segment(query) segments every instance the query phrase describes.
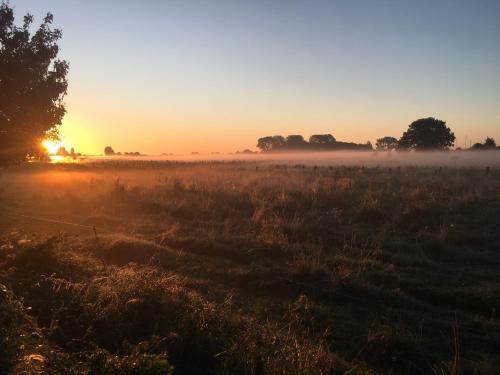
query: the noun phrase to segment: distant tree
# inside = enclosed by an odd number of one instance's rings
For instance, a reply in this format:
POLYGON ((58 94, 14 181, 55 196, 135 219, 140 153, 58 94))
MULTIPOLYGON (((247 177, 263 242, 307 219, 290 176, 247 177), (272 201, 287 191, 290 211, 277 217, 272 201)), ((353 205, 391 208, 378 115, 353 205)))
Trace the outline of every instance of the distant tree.
POLYGON ((110 156, 115 155, 115 152, 111 146, 106 146, 104 150, 104 154, 107 156, 110 156))
POLYGON ((475 150, 482 150, 484 149, 484 145, 483 144, 478 142, 478 143, 473 144, 470 149, 475 150))
POLYGON ((273 148, 273 137, 269 136, 267 136, 258 139, 257 147, 263 151, 271 151, 273 148))
POLYGON ((305 138, 301 135, 288 135, 286 139, 286 147, 290 149, 300 149, 307 148, 308 144, 304 139, 305 138))
POLYGON ((284 146, 285 145, 285 141, 284 137, 277 135, 279 136, 268 136, 261 138, 258 139, 258 142, 257 147, 263 151, 263 152, 274 151, 278 150, 284 146))
POLYGON ((377 139, 376 144, 376 149, 382 151, 388 151, 396 149, 398 146, 398 141, 395 137, 386 136, 385 137, 377 139))
POLYGON ((317 135, 312 135, 309 139, 309 143, 312 145, 329 145, 333 144, 337 141, 336 140, 334 136, 330 134, 325 134, 319 135, 321 134, 315 134, 317 135))
POLYGON ((273 145, 273 146, 275 149, 279 149, 281 148, 285 145, 286 141, 284 137, 280 135, 276 135, 272 137, 273 145))
POLYGON ((492 149, 496 148, 496 143, 494 139, 490 137, 487 137, 484 143, 484 147, 488 149, 492 149))
POLYGON ((414 121, 398 142, 398 147, 403 149, 426 150, 446 150, 453 146, 455 139, 454 133, 447 127, 445 122, 431 117, 432 118, 425 118, 414 121))
POLYGON ((271 136, 263 137, 258 139, 257 147, 263 152, 280 151, 288 151, 305 150, 316 151, 339 150, 353 150, 364 151, 373 149, 372 145, 369 141, 365 144, 358 144, 350 142, 339 142, 330 134, 326 134, 320 135, 316 134, 311 136, 308 143, 302 135, 289 135, 286 139, 281 136, 271 136))
POLYGON ((56 153, 56 155, 61 156, 67 157, 69 154, 65 147, 61 147, 63 146, 59 147, 56 153))
POLYGON ((57 43, 62 36, 61 30, 51 28, 53 17, 49 12, 37 30, 32 35, 30 27, 34 19, 32 15, 28 14, 24 17, 23 23, 21 27, 14 25, 14 15, 13 8, 3 1, 0 5, 0 161, 22 160, 29 156, 41 156, 44 152, 40 144, 43 138, 57 138, 58 128, 66 112, 63 99, 67 91, 67 81, 66 77, 69 66, 66 61, 57 59, 59 48, 57 43))
POLYGON ((258 153, 248 149, 245 149, 241 151, 238 150, 234 153, 239 154, 253 154, 258 153))
POLYGON ((487 137, 484 142, 485 143, 476 143, 470 148, 473 150, 488 150, 495 149, 496 147, 496 143, 494 139, 493 138, 487 137))

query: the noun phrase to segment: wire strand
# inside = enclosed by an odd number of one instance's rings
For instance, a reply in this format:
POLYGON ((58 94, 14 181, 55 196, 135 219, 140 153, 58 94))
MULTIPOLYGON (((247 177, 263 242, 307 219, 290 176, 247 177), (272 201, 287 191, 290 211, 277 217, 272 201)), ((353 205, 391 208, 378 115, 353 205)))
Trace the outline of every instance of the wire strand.
POLYGON ((0 208, 0 210, 23 218, 40 221, 55 224, 59 224, 77 227, 86 228, 92 230, 96 232, 97 230, 110 233, 119 233, 105 229, 94 226, 76 223, 68 221, 65 221, 38 216, 28 215, 4 208, 0 208))

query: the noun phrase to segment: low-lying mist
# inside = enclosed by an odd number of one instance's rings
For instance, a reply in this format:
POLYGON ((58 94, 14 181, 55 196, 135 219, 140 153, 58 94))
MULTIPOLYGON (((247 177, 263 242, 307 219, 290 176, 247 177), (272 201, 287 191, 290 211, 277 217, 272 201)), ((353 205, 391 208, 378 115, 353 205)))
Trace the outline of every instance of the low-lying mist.
POLYGON ((333 165, 394 166, 434 166, 467 167, 500 166, 500 151, 454 151, 444 152, 438 151, 416 152, 377 152, 341 151, 323 152, 269 153, 241 154, 207 154, 158 156, 154 155, 146 155, 138 157, 123 156, 103 157, 91 157, 86 161, 125 160, 146 160, 159 161, 163 160, 182 161, 254 161, 274 163, 318 165, 333 165))

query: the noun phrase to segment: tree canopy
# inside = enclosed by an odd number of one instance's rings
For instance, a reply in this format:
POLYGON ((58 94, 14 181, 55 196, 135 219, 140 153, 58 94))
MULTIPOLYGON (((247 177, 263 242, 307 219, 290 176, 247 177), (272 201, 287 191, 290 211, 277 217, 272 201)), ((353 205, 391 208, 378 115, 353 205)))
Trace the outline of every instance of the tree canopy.
POLYGON ((62 36, 61 30, 52 28, 53 15, 48 13, 39 27, 32 33, 30 28, 34 20, 32 15, 28 14, 24 16, 22 26, 15 26, 13 8, 3 1, 0 7, 0 161, 22 160, 29 156, 39 156, 43 153, 40 143, 43 138, 57 138, 58 128, 66 112, 63 99, 67 92, 67 75, 69 66, 67 62, 57 58, 59 51, 58 42, 62 36))
POLYGON ((496 143, 494 139, 490 137, 487 137, 485 140, 484 144, 485 148, 490 149, 494 149, 496 147, 496 143))
POLYGON ((454 133, 446 126, 446 122, 430 117, 417 120, 410 124, 408 130, 403 135, 399 141, 399 147, 404 149, 425 150, 446 150, 453 146, 455 139, 454 133))
POLYGON ((494 139, 490 137, 487 137, 484 142, 485 143, 476 143, 470 148, 473 150, 492 150, 496 149, 496 143, 494 139))
POLYGON ((279 135, 275 136, 267 136, 258 139, 257 147, 264 152, 276 152, 299 151, 322 151, 345 150, 372 150, 372 145, 368 142, 365 144, 358 144, 350 142, 343 142, 337 141, 333 135, 329 134, 317 134, 311 136, 307 142, 302 135, 290 135, 285 138, 279 135))
POLYGON ((299 149, 306 148, 308 144, 307 143, 302 135, 290 135, 286 137, 286 144, 288 148, 297 149, 299 149))
POLYGON ((260 138, 259 137, 257 147, 261 149, 261 150, 265 152, 275 150, 282 148, 285 144, 285 138, 281 136, 268 136, 260 138))
POLYGON ((388 136, 387 136, 377 139, 376 144, 376 149, 379 150, 384 151, 388 151, 393 150, 398 148, 398 140, 394 137, 388 136))
POLYGON ((110 146, 106 146, 104 150, 104 153, 106 156, 115 155, 115 153, 114 149, 110 146))
POLYGON ((330 134, 315 134, 317 135, 313 135, 309 138, 309 142, 310 144, 319 145, 329 145, 333 144, 337 141, 336 140, 334 136, 330 134))

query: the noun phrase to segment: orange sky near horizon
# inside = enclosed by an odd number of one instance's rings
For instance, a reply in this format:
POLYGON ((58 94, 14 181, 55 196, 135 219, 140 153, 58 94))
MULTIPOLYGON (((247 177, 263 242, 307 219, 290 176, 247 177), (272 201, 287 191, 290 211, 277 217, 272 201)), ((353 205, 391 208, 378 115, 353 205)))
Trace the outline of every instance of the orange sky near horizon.
POLYGON ((224 104, 190 112, 179 107, 178 112, 151 114, 145 117, 139 110, 130 109, 126 112, 117 108, 100 109, 97 102, 91 112, 85 107, 68 99, 68 112, 60 129, 62 138, 68 146, 73 146, 79 152, 92 155, 102 154, 105 146, 111 145, 116 151, 137 151, 147 154, 159 154, 164 153, 187 154, 195 151, 206 154, 213 152, 229 153, 248 148, 256 151, 257 138, 268 135, 277 135, 302 134, 307 139, 310 135, 332 133, 338 140, 362 143, 369 141, 375 144, 376 139, 386 135, 400 137, 411 122, 419 118, 432 116, 445 120, 457 137, 454 147, 464 147, 467 135, 467 144, 483 141, 487 135, 500 140, 500 133, 496 125, 498 121, 486 118, 480 119, 458 115, 452 108, 447 112, 442 111, 426 112, 402 106, 398 108, 391 108, 392 112, 389 116, 378 108, 366 109, 345 107, 341 109, 329 111, 301 106, 297 103, 289 105, 290 111, 285 104, 282 113, 266 113, 264 107, 260 110, 254 109, 227 111, 224 104))

